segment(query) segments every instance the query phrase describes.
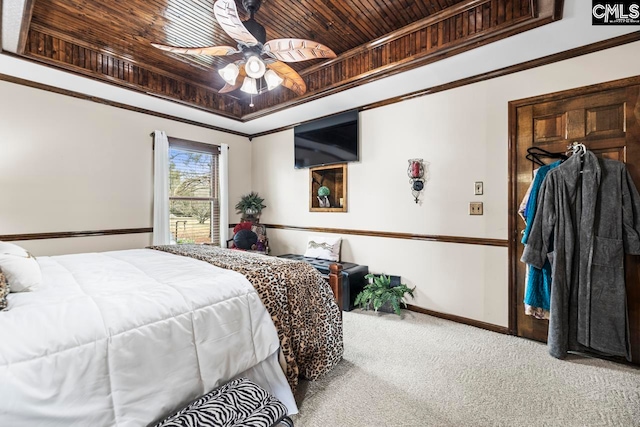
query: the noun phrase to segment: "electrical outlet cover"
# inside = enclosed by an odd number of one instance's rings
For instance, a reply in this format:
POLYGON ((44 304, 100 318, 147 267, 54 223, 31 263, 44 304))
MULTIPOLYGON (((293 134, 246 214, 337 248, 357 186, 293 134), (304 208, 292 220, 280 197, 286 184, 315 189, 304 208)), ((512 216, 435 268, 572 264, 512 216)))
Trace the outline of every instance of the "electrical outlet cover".
POLYGON ((469 214, 472 215, 483 215, 483 203, 481 202, 470 202, 469 207, 469 214))

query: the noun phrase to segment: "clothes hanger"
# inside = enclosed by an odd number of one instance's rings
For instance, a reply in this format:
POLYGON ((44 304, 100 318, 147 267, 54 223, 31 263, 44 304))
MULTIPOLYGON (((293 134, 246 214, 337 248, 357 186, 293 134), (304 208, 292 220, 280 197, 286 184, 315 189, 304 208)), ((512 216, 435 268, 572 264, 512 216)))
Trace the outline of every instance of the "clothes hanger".
POLYGON ((582 143, 575 141, 568 146, 566 154, 568 155, 572 155, 578 153, 582 156, 587 152, 587 150, 586 146, 582 143))
POLYGON ((583 157, 587 150, 585 145, 581 143, 577 144, 573 147, 573 153, 575 154, 577 153, 581 155, 583 157))
POLYGON ((539 147, 535 146, 534 147, 530 147, 527 149, 527 153, 545 157, 554 158, 566 159, 568 157, 563 153, 551 152, 539 147))
POLYGON ((542 160, 537 157, 537 154, 530 153, 526 155, 525 158, 540 166, 544 166, 545 164, 542 160))
POLYGON ((564 160, 568 158, 565 154, 561 153, 556 153, 548 151, 539 147, 528 147, 527 152, 526 159, 531 161, 541 166, 547 165, 542 160, 542 158, 552 158, 564 160))
POLYGON ((576 141, 567 147, 572 152, 572 156, 578 154, 580 157, 580 169, 579 173, 583 175, 584 155, 586 154, 587 150, 586 146, 583 144, 576 141))

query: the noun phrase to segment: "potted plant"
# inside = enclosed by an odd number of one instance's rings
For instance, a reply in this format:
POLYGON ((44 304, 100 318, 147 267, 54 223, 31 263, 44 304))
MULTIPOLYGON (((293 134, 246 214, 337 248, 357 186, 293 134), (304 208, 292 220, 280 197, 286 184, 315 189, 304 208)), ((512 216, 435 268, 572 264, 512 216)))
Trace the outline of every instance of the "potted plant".
POLYGON ((318 199, 320 207, 325 207, 327 208, 331 207, 328 197, 330 194, 330 190, 329 188, 325 186, 321 186, 318 190, 318 199))
POLYGON ((242 221, 257 222, 262 210, 268 206, 263 205, 264 199, 259 196, 257 192, 250 192, 250 193, 241 197, 239 202, 235 206, 237 213, 242 214, 242 221))
POLYGON ((414 298, 413 294, 415 287, 412 289, 403 284, 392 286, 390 276, 369 274, 364 277, 370 281, 357 296, 354 305, 366 309, 372 308, 376 311, 394 312, 401 316, 400 308, 401 304, 406 308, 405 295, 407 294, 414 298))

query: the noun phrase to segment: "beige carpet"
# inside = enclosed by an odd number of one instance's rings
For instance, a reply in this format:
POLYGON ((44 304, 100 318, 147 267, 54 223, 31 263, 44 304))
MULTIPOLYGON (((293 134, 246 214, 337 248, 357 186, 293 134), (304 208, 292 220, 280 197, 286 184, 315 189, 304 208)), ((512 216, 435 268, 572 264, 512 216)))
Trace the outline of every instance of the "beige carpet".
POLYGON ((474 426, 563 426, 640 426, 640 369, 597 359, 572 356, 562 362, 549 356, 545 345, 524 339, 499 334, 412 312, 404 312, 404 317, 355 310, 344 314, 344 330, 345 352, 344 360, 324 378, 312 383, 303 381, 297 394, 301 413, 293 418, 297 427, 331 426, 346 427, 371 426, 474 426))

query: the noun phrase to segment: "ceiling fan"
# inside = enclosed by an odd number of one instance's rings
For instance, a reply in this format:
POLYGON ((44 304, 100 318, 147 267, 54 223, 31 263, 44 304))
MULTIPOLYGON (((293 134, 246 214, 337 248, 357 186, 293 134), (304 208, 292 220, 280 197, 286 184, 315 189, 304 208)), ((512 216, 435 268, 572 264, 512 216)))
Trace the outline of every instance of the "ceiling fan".
POLYGON ((254 15, 261 6, 262 0, 242 0, 243 7, 250 14, 250 18, 244 22, 240 20, 234 0, 217 0, 214 5, 214 14, 222 29, 238 43, 236 48, 225 46, 183 48, 152 43, 154 47, 174 53, 219 56, 226 56, 241 53, 244 58, 229 64, 218 71, 226 83, 219 93, 227 93, 239 88, 244 92, 254 95, 273 89, 281 84, 300 96, 306 92, 306 84, 299 74, 284 62, 296 62, 321 58, 335 58, 336 54, 328 46, 309 40, 292 38, 276 39, 266 42, 266 32, 263 26, 254 19, 254 15), (266 87, 262 86, 263 79, 266 87))

